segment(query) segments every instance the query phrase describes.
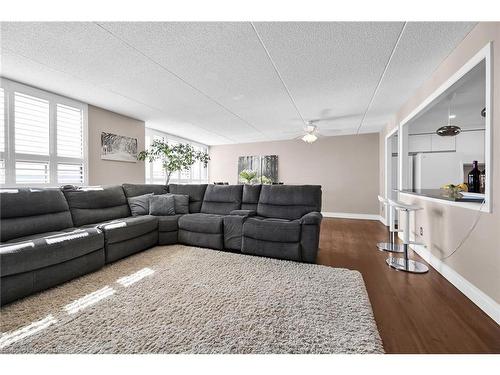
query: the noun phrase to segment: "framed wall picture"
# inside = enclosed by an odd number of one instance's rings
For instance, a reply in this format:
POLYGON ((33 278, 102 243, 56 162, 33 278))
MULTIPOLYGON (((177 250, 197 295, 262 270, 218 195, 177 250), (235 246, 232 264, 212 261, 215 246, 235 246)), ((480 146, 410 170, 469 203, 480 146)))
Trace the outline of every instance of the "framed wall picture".
POLYGON ((129 162, 137 163, 138 143, 138 139, 114 134, 113 133, 101 132, 101 159, 106 160, 129 162))
POLYGON ((278 155, 265 155, 263 156, 240 156, 238 160, 238 182, 248 184, 265 184, 278 183, 279 179, 278 174, 278 155))

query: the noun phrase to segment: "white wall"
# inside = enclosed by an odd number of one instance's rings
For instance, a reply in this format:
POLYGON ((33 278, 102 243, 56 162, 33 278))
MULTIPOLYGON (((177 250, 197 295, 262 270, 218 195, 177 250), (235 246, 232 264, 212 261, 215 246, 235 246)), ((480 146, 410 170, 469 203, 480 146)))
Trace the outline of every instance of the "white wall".
POLYGON ((379 169, 378 160, 379 147, 378 133, 358 135, 329 137, 321 138, 313 144, 307 144, 300 140, 277 141, 215 146, 210 146, 209 182, 226 181, 232 184, 238 183, 238 157, 250 155, 278 155, 279 173, 279 180, 287 184, 322 184, 323 198, 323 211, 361 214, 378 215, 378 202, 377 198, 379 169))
POLYGON ((134 183, 144 183, 145 179, 145 169, 144 162, 138 161, 135 163, 105 160, 101 160, 101 132, 107 132, 139 139, 138 140, 138 151, 144 150, 145 140, 145 123, 107 110, 89 105, 88 114, 88 134, 89 156, 88 164, 89 172, 89 185, 104 185, 121 184, 125 182, 134 183))
MULTIPOLYGON (((492 172, 493 192, 493 206, 492 213, 482 213, 478 225, 456 254, 441 261, 443 267, 450 270, 465 281, 461 284, 471 284, 470 290, 476 288, 484 301, 483 305, 489 305, 493 309, 498 308, 500 301, 500 136, 500 63, 500 23, 479 23, 464 40, 446 59, 409 101, 396 113, 393 120, 381 134, 382 139, 420 104, 491 40, 494 44, 493 69, 493 115, 492 120, 493 132, 493 168, 492 172)), ((404 201, 422 206, 424 209, 416 214, 413 229, 416 233, 417 241, 422 241, 427 245, 430 256, 439 259, 443 258, 456 248, 469 230, 477 217, 477 211, 444 205, 434 201, 427 201, 418 197, 405 197, 404 201), (424 230, 424 234, 421 238, 418 233, 421 226, 424 230)), ((383 192, 384 170, 380 177, 381 192, 383 192)), ((380 165, 383 166, 383 151, 381 151, 380 165)))

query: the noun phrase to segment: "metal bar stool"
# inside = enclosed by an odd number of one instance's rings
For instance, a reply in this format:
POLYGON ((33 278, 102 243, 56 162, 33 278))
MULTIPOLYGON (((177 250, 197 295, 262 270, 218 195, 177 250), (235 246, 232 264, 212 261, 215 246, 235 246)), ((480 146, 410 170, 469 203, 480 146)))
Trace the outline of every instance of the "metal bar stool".
POLYGON ((402 246, 395 243, 396 233, 402 231, 395 228, 395 211, 394 207, 392 207, 387 199, 379 195, 378 198, 380 202, 384 205, 386 210, 388 210, 389 214, 388 238, 388 242, 383 242, 377 243, 377 247, 380 251, 384 251, 396 253, 401 253, 404 251, 402 246))
POLYGON ((421 207, 391 200, 389 198, 389 204, 405 215, 405 221, 403 233, 403 251, 404 255, 403 258, 397 257, 390 257, 385 261, 389 266, 397 270, 413 273, 424 273, 428 272, 428 268, 424 263, 409 259, 408 252, 408 247, 410 244, 426 246, 425 245, 411 241, 410 240, 410 212, 422 209, 421 207))

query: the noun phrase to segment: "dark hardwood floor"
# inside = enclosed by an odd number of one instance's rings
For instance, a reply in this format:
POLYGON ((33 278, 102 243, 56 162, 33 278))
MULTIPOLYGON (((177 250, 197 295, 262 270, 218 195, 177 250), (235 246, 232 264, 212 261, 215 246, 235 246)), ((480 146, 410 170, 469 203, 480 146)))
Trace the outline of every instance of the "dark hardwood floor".
MULTIPOLYGON (((500 327, 457 289, 431 267, 428 273, 421 275, 399 272, 389 268, 385 263, 388 253, 378 251, 375 243, 387 240, 386 229, 380 222, 364 220, 332 219, 324 219, 322 225, 318 263, 331 266, 357 270, 363 275, 378 327, 387 353, 500 353, 500 327)), ((419 258, 413 251, 410 257, 419 258)))

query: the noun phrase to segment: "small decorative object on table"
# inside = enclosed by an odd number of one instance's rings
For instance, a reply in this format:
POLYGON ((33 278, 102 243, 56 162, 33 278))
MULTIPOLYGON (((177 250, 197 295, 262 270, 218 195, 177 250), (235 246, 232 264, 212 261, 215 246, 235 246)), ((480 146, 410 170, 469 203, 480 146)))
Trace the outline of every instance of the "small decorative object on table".
POLYGON ((451 197, 455 199, 460 199, 462 196, 461 192, 467 192, 468 190, 467 184, 463 183, 459 184, 460 185, 448 184, 443 186, 442 189, 447 191, 450 196, 451 197))

